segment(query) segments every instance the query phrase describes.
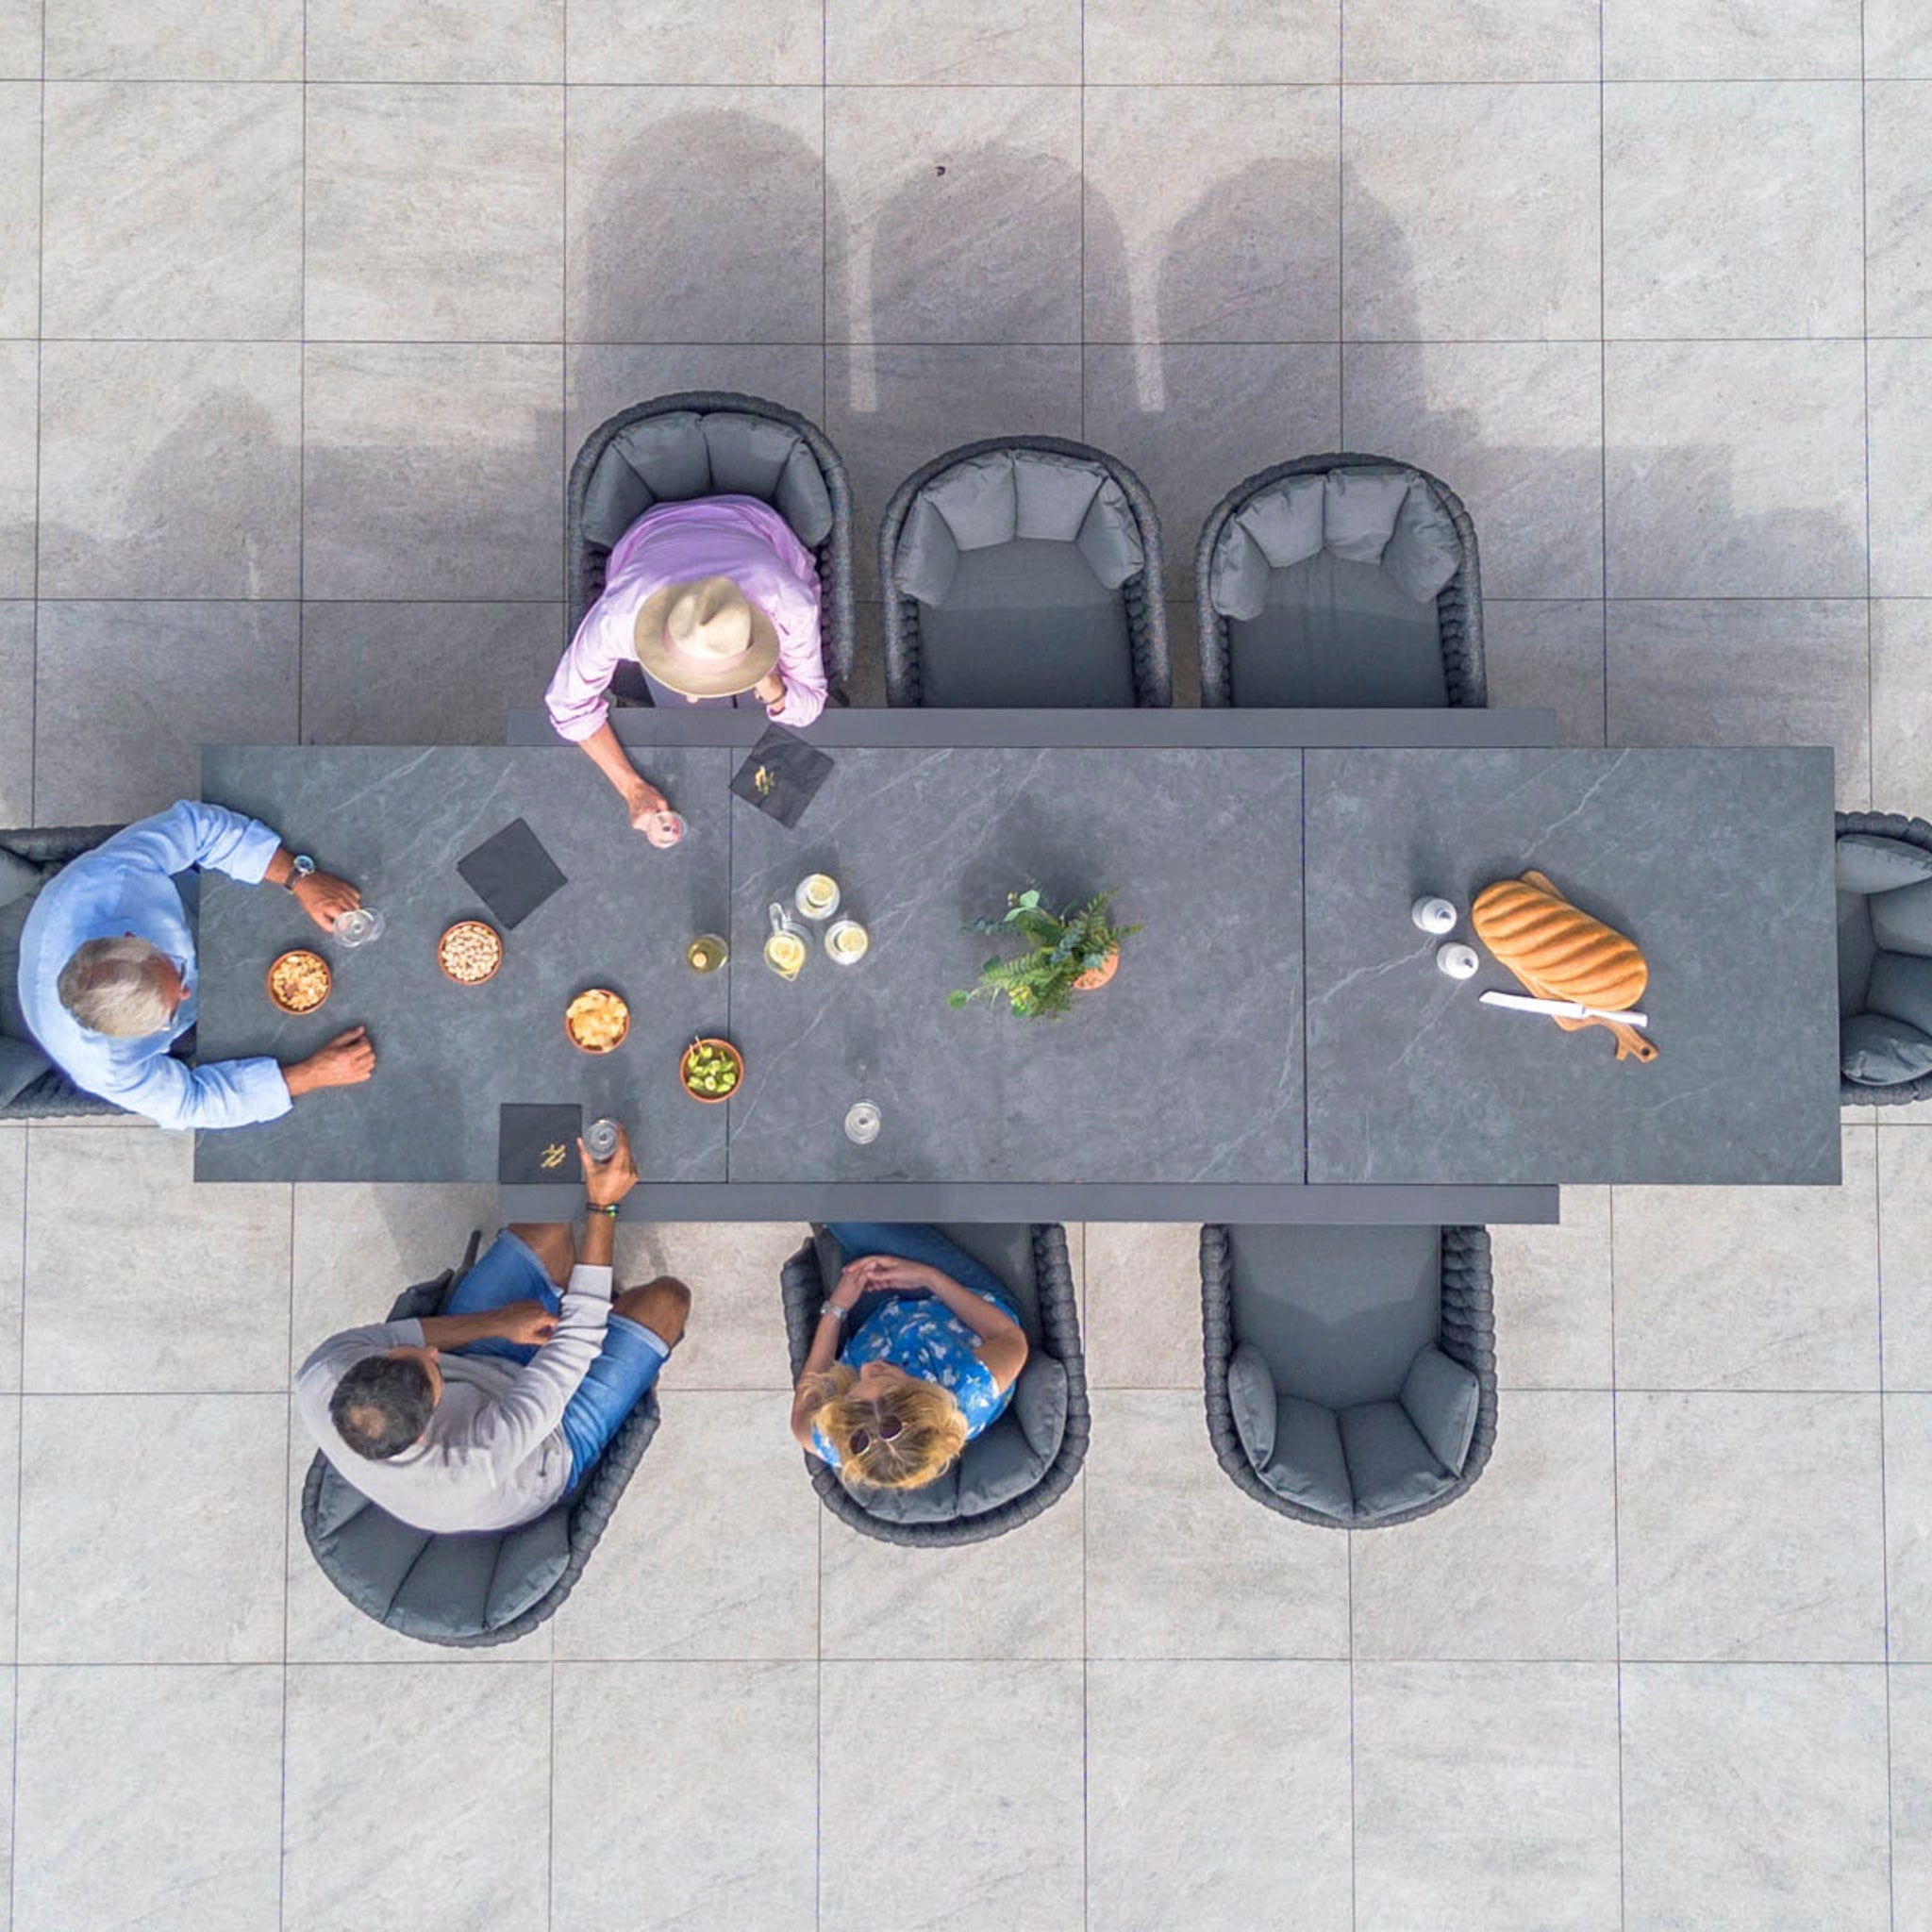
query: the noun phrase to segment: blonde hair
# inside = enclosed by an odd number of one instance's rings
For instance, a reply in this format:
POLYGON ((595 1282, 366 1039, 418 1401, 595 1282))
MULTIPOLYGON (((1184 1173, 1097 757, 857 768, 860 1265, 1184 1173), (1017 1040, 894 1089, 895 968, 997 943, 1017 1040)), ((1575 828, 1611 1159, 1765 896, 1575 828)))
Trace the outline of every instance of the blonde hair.
POLYGON ((874 1394, 855 1394, 856 1372, 841 1362, 812 1379, 815 1405, 808 1419, 839 1457, 838 1474, 847 1488, 918 1489, 939 1478, 961 1453, 968 1436, 968 1421, 952 1392, 933 1383, 913 1377, 893 1381, 874 1394), (899 1432, 889 1440, 880 1437, 879 1423, 890 1417, 899 1420, 899 1432), (862 1428, 870 1439, 864 1450, 854 1453, 852 1436, 862 1428))
POLYGON ((167 1026, 175 1011, 155 970, 163 956, 147 940, 130 937, 96 939, 84 943, 72 956, 58 976, 57 991, 61 1004, 82 1026, 110 1038, 140 1038, 167 1026))

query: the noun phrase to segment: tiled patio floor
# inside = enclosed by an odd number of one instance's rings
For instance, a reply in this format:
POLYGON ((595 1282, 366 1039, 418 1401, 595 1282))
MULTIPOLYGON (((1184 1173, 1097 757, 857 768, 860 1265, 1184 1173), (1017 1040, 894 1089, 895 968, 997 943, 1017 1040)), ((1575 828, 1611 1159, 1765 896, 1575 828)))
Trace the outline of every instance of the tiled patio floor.
MULTIPOLYGON (((1932 811, 1932 6, 1892 0, 0 0, 0 822, 121 819, 193 788, 199 741, 493 740, 508 704, 533 702, 560 641, 560 486, 576 441, 614 407, 691 384, 760 391, 823 420, 856 473, 864 546, 891 483, 946 444, 1002 428, 1085 434, 1140 468, 1166 515, 1184 703, 1192 701, 1188 554, 1208 504, 1266 460, 1341 445, 1414 458, 1462 491, 1482 534, 1494 701, 1556 705, 1573 742, 1831 742, 1844 805, 1932 811)), ((1202 1424, 1192 1230, 1076 1229, 1097 1409, 1088 1474, 1026 1531, 957 1554, 888 1551, 823 1517, 789 1441, 775 1273, 794 1230, 666 1228, 632 1241, 637 1269, 686 1274, 699 1297, 657 1445, 581 1591, 551 1626, 506 1654, 457 1661, 383 1637, 333 1598, 300 1544, 288 1368, 317 1338, 455 1257, 488 1190, 192 1187, 187 1143, 121 1124, 1 1131, 0 1335, 0 1574, 11 1579, 11 1921, 20 1932, 728 1927, 1170 1932, 1932 1927, 1932 1125, 1850 1119, 1840 1191, 1573 1191, 1561 1229, 1498 1234, 1502 1433, 1482 1484, 1435 1520, 1354 1540, 1291 1525, 1244 1502, 1213 1465, 1202 1424)))

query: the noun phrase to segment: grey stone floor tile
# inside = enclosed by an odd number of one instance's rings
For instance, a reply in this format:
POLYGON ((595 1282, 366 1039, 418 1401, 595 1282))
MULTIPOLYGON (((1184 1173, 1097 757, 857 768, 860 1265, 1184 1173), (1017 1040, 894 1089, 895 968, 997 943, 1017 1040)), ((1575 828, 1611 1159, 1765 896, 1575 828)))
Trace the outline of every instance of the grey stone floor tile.
POLYGON ((1285 1519, 1240 1491, 1218 1465, 1207 1437, 1199 1391, 1095 1391, 1093 1435, 1085 1479, 1087 1524, 1087 1651, 1095 1657, 1341 1657, 1349 1650, 1346 1535, 1285 1519))
POLYGON ((1857 0, 1757 0, 1742 8, 1723 0, 1604 0, 1604 77, 1613 80, 1667 80, 1857 77, 1860 64, 1859 7, 1857 0))
POLYGON ((1600 601, 1490 600, 1486 596, 1484 647, 1490 705, 1552 708, 1557 712, 1557 741, 1563 745, 1600 746, 1605 741, 1605 608, 1600 601))
POLYGON ((508 710, 540 705, 565 639, 561 603, 308 603, 302 609, 301 736, 306 743, 503 744, 508 710))
MULTIPOLYGON (((825 353, 821 343, 791 344, 572 344, 566 355, 566 452, 573 461, 588 437, 608 417, 654 397, 693 389, 752 394, 791 408, 823 426, 825 410, 825 353)), ((876 573, 871 558, 855 559, 861 581, 876 573)))
POLYGON ((1880 1519, 1878 1397, 1865 1394, 1625 1393, 1617 1399, 1620 1623, 1625 1660, 1874 1662, 1883 1657, 1884 1555, 1880 1519))
POLYGON ((203 1663, 275 1661, 282 1656, 287 1397, 277 1394, 145 1394, 23 1397, 19 1613, 19 1655, 25 1663, 203 1663))
POLYGON ((1607 608, 1607 738, 1612 744, 1828 744, 1834 748, 1837 803, 1844 809, 1866 809, 1872 795, 1869 608, 1864 599, 1763 601, 1726 598, 1648 602, 1612 599, 1607 608))
POLYGON ((1932 1135, 1918 1125, 1898 1124, 1896 1116, 1924 1112, 1924 1104, 1911 1108, 1876 1110, 1883 1123, 1877 1132, 1879 1178, 1878 1240, 1884 1386, 1889 1391, 1932 1392, 1932 1135))
POLYGON ((1863 9, 1865 72, 1868 77, 1932 77, 1932 18, 1925 14, 1921 0, 1867 0, 1863 9))
POLYGON ((153 0, 133 8, 114 0, 45 0, 45 75, 52 79, 300 80, 303 61, 303 0, 153 0))
POLYGON ((825 328, 828 340, 850 342, 1078 342, 1081 329, 1081 100, 1075 88, 840 88, 825 91, 825 328))
POLYGON ((1605 332, 1618 338, 1856 336, 1864 325, 1861 207, 1863 118, 1859 86, 1847 81, 1675 82, 1611 88, 1604 93, 1605 332))
POLYGON ((1599 138, 1594 117, 1598 89, 1552 84, 1528 86, 1421 86, 1348 90, 1342 107, 1344 334, 1352 341, 1594 339, 1599 325, 1599 138), (1467 245, 1473 221, 1485 230, 1480 250, 1467 245))
POLYGON ((1932 218, 1932 87, 1922 81, 1887 81, 1871 83, 1864 89, 1865 245, 1869 328, 1876 335, 1918 335, 1926 333, 1932 314, 1932 261, 1922 240, 1932 218))
POLYGON ((19 1566, 19 1498, 21 1397, 0 1394, 0 1656, 10 1663, 16 1652, 19 1566))
POLYGON ((1932 661, 1932 600, 1874 600, 1870 607, 1872 628, 1872 788, 1874 809, 1924 813, 1932 808, 1932 788, 1925 779, 1927 751, 1932 748, 1932 681, 1924 675, 1932 661))
POLYGON ((1085 97, 1084 318, 1089 341, 1261 341, 1333 339, 1340 291, 1340 189, 1336 90, 1324 87, 1254 88, 1231 98, 1225 86, 1091 89, 1085 97))
POLYGON ((829 0, 825 9, 825 79, 833 84, 1077 83, 1081 78, 1082 0, 957 0, 943 8, 916 9, 876 5, 874 0, 829 0))
POLYGON ((198 1188, 192 1180, 192 1135, 131 1130, 109 1135, 39 1125, 30 1131, 25 1255, 25 1386, 37 1392, 60 1394, 175 1391, 272 1391, 287 1387, 290 1189, 277 1183, 198 1188))
MULTIPOLYGON (((609 87, 575 91, 571 100, 568 158, 567 321, 569 340, 612 342, 819 342, 824 339, 825 285, 821 250, 828 214, 824 167, 825 95, 818 87, 609 87)), ((580 6, 572 12, 573 62, 583 36, 580 6)))
POLYGON ((308 346, 305 353, 304 590, 308 597, 331 599, 553 598, 558 593, 561 553, 561 347, 533 344, 406 343, 308 346))
POLYGON ((1350 1537, 1352 1644, 1357 1658, 1615 1660, 1616 1513, 1612 1401, 1608 1391, 1515 1391, 1502 1395, 1491 1462, 1472 1489, 1444 1509, 1395 1532, 1350 1537))
POLYGON ((305 9, 307 76, 310 82, 555 82, 563 78, 566 0, 308 0, 305 9))
POLYGON ((38 78, 42 70, 42 0, 0 0, 0 78, 38 78))
POLYGON ((819 1503, 789 1429, 790 1392, 694 1391, 680 1386, 675 1357, 658 1385, 664 1419, 591 1565, 554 1623, 557 1657, 587 1660, 798 1658, 818 1655, 819 1503))
POLYGON ((1092 1932, 1120 1932, 1150 1926, 1238 1927, 1275 1924, 1291 1894, 1293 1924, 1303 1932, 1345 1932, 1352 1924, 1349 1680, 1343 1663, 1270 1662, 1095 1662, 1087 1673, 1088 1776, 1088 1924, 1092 1932))
POLYGON ((301 332, 304 116, 299 92, 280 84, 116 82, 57 86, 46 92, 42 328, 50 337, 292 339, 301 332))
POLYGON ((1349 82, 1593 81, 1599 76, 1599 9, 1593 0, 1343 0, 1343 73, 1349 82))
POLYGON ((275 1923, 279 1905, 283 1688, 278 1664, 219 1668, 79 1667, 25 1669, 19 1673, 15 1818, 14 1926, 21 1932, 72 1932, 79 1926, 193 1925, 200 1932, 249 1932, 275 1923))
POLYGON ((1161 520, 1167 594, 1191 599, 1193 548, 1208 512, 1236 483, 1268 464, 1338 446, 1341 426, 1338 351, 1334 344, 1253 345, 1147 345, 1091 347, 1084 352, 1087 439, 1125 460, 1150 490, 1161 520))
POLYGON ((1087 1224, 1085 1335, 1089 1381, 1097 1388, 1200 1390, 1203 1373, 1199 1225, 1192 1224, 1087 1224))
POLYGON ((552 87, 411 84, 307 89, 304 327, 309 340, 556 341, 563 332, 564 98, 552 87), (434 195, 422 192, 425 180, 439 184, 434 195))
POLYGON ((1885 1682, 1878 1668, 1803 1665, 1626 1665, 1622 1672, 1624 1924, 1634 1932, 1757 1932, 1770 1924, 1829 1925, 1836 1932, 1874 1932, 1888 1925, 1885 1682))
POLYGON ((39 386, 39 351, 32 341, 0 341, 0 591, 11 597, 33 597, 36 585, 36 503, 39 459, 36 427, 39 386))
POLYGON ((1888 1550, 1888 1656, 1894 1662, 1932 1663, 1932 1394, 1889 1394, 1884 1398, 1886 1531, 1888 1550))
MULTIPOLYGON (((1016 432, 1081 437, 1081 350, 1071 345, 969 347, 863 344, 827 349, 824 428, 848 465, 857 499, 855 562, 858 578, 876 596, 877 521, 893 491, 913 470, 951 448, 981 438, 1016 432)), ((1089 441, 1107 441, 1090 422, 1089 441)))
POLYGON ((39 594, 44 597, 275 598, 296 594, 300 546, 302 436, 301 349, 291 343, 67 341, 43 344, 41 363, 39 594))
POLYGON ((1324 1, 1284 8, 1250 8, 1224 5, 1219 0, 1086 0, 1084 14, 1084 72, 1088 85, 1223 81, 1233 75, 1247 83, 1325 83, 1339 79, 1341 8, 1324 1))
POLYGON ((292 743, 296 738, 298 607, 291 602, 42 602, 39 608, 35 797, 41 823, 123 823, 199 792, 199 749, 205 742, 292 743), (116 702, 103 703, 104 690, 116 693, 116 702))
POLYGON ((1084 1653, 1085 1505, 1083 1486, 1077 1482, 1041 1516, 1013 1531, 979 1543, 911 1552, 854 1533, 828 1515, 824 1522, 820 1548, 822 1654, 828 1658, 1079 1658, 1084 1653))
POLYGON ((616 1279, 621 1287, 644 1284, 663 1274, 682 1280, 693 1293, 691 1319, 676 1356, 678 1388, 791 1391, 792 1383, 778 1286, 783 1266, 808 1234, 802 1224, 726 1222, 712 1224, 646 1222, 621 1224, 616 1242, 616 1279))
POLYGON ((0 337, 30 337, 39 333, 42 207, 42 89, 28 81, 0 81, 0 337))
POLYGON ((1355 1925, 1364 1931, 1487 1932, 1499 1925, 1594 1928, 1615 1925, 1618 1907, 1617 1689, 1615 1666, 1607 1663, 1364 1663, 1354 1670, 1355 1925))
POLYGON ((1610 342, 1606 351, 1607 588, 1617 597, 1859 596, 1866 592, 1864 521, 1863 351, 1857 342, 1610 342))
POLYGON ((1350 343, 1342 358, 1343 446, 1390 456, 1431 471, 1460 496, 1477 528, 1485 599, 1597 597, 1603 587, 1602 393, 1600 348, 1589 342, 1350 343))
POLYGON ((1491 1230, 1495 1284, 1498 1376, 1503 1390, 1543 1388, 1607 1390, 1612 1386, 1611 1190, 1605 1187, 1571 1187, 1561 1190, 1560 1224, 1553 1226, 1493 1225, 1491 1230))
POLYGON ((1932 1926, 1932 1666, 1895 1667, 1889 1674, 1889 1720, 1890 1742, 1890 1832, 1893 1932, 1927 1932, 1932 1926))
POLYGON ((1869 349, 1871 590, 1879 597, 1932 595, 1932 548, 1924 541, 1924 532, 1932 524, 1932 341, 1874 341, 1869 349))
POLYGON ((534 1663, 475 1671, 387 1665, 293 1665, 287 1671, 282 1871, 284 1924, 317 1926, 421 1919, 426 1908, 451 1926, 522 1928, 545 1923, 551 1843, 551 1680, 548 1667, 534 1663))
POLYGON ((32 698, 35 637, 35 606, 30 600, 0 601, 0 687, 16 695, 0 713, 0 821, 11 826, 32 823, 32 794, 34 708, 32 698))
POLYGON ((1837 1188, 1760 1188, 1619 1187, 1613 1190, 1617 1379, 1620 1389, 1875 1390, 1879 1385, 1877 1166, 1873 1129, 1857 1125, 1842 1130, 1842 1184, 1837 1188))
POLYGON ((642 1907, 666 1925, 731 1927, 733 1932, 781 1932, 812 1923, 816 1912, 818 1674, 814 1663, 564 1664, 556 1671, 552 1742, 554 1776, 572 1800, 555 1809, 550 1924, 558 1932, 600 1932, 631 1922, 642 1907))
POLYGON ((1041 1662, 826 1662, 821 1670, 819 1910, 827 1923, 889 1924, 907 1911, 907 1874, 945 1872, 943 1884, 919 1887, 916 1924, 935 1928, 1024 1924, 1030 1932, 1075 1932, 1084 1924, 1082 1839, 1083 1672, 1079 1664, 1041 1662), (977 1734, 998 1737, 997 1750, 898 1754, 890 1777, 880 1777, 879 1718, 885 1710, 917 1713, 934 1737, 977 1734))
POLYGON ((817 84, 824 78, 824 20, 822 0, 715 0, 715 4, 663 6, 656 0, 572 0, 569 23, 569 78, 575 82, 665 83, 701 79, 710 86, 817 84))

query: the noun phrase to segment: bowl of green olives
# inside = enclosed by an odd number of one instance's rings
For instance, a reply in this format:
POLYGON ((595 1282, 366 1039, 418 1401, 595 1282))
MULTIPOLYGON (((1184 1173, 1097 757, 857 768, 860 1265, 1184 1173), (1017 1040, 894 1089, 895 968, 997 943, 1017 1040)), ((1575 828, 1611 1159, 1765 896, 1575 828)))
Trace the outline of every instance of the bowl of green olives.
POLYGON ((678 1067, 682 1086, 692 1098, 711 1105, 727 1100, 742 1080, 744 1066, 742 1056, 730 1041, 718 1038, 699 1038, 685 1052, 678 1067))

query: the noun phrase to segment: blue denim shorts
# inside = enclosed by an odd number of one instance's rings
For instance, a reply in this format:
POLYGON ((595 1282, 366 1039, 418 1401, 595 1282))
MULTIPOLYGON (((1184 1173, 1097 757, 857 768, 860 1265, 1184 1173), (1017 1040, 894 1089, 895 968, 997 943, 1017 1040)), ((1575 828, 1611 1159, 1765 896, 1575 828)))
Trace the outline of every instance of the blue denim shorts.
MULTIPOLYGON (((609 1316, 603 1346, 562 1414, 561 1428, 573 1458, 573 1491, 592 1468, 618 1429, 655 1381, 671 1350, 667 1342, 641 1324, 614 1312, 609 1316)), ((538 1257, 525 1241, 506 1228, 454 1289, 442 1311, 450 1316, 486 1312, 521 1299, 537 1299, 556 1314, 562 1299, 538 1257)), ((526 1363, 539 1352, 535 1347, 490 1338, 464 1345, 454 1352, 526 1363)))

